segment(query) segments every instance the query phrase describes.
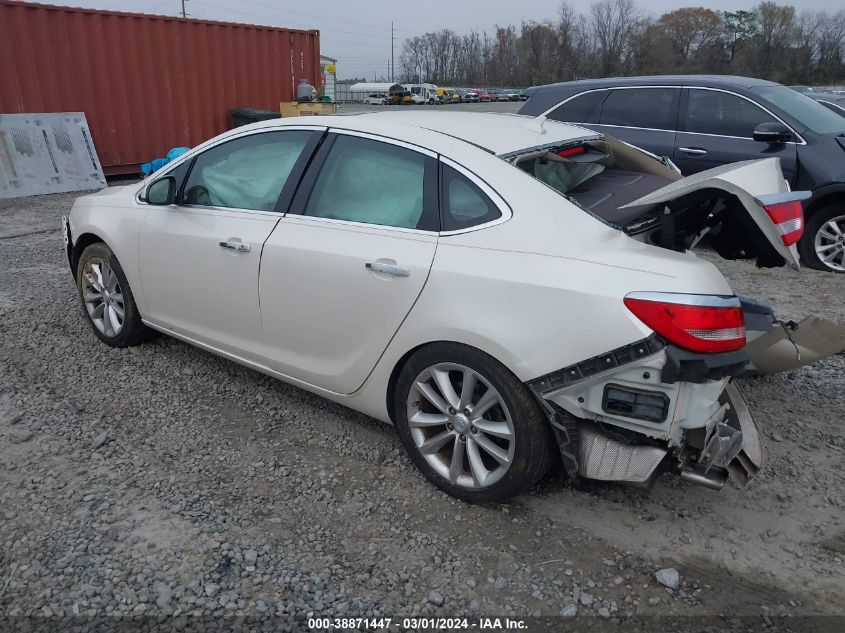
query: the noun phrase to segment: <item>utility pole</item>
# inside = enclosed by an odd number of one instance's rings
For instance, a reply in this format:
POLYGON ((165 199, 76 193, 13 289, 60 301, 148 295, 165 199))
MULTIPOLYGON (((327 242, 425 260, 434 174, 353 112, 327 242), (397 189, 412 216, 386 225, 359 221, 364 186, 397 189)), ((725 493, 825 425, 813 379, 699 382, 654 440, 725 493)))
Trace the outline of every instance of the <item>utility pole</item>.
POLYGON ((395 22, 391 21, 391 49, 390 80, 392 84, 395 80, 395 76, 394 47, 395 38, 394 33, 394 23, 395 22))
POLYGON ((391 76, 391 64, 390 60, 387 60, 387 72, 386 79, 392 83, 391 76))
POLYGON ((186 0, 181 0, 181 12, 182 18, 185 18, 186 16, 186 5, 185 7, 186 0))

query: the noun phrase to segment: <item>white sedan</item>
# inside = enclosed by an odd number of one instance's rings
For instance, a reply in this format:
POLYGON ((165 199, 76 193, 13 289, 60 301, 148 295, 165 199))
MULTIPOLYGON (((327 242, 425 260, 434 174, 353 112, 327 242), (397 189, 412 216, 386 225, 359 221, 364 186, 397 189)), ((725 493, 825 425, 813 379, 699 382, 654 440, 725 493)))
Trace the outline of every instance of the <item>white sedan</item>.
POLYGON ((746 301, 737 298, 718 269, 686 250, 706 232, 737 227, 758 234, 756 258, 766 265, 798 265, 793 245, 802 231, 801 192, 788 192, 776 159, 747 162, 684 179, 657 159, 608 137, 571 125, 504 114, 404 112, 273 120, 238 128, 200 145, 146 181, 79 197, 64 224, 66 247, 84 313, 95 335, 107 345, 122 347, 142 342, 154 329, 393 424, 414 463, 437 487, 468 501, 502 500, 530 486, 554 465, 576 478, 647 482, 664 470, 717 489, 730 477, 742 486, 758 471, 763 458, 755 423, 729 378, 746 370, 746 301))
POLYGON ((369 95, 365 99, 364 97, 363 103, 369 105, 387 105, 389 101, 387 96, 383 94, 374 93, 369 95))

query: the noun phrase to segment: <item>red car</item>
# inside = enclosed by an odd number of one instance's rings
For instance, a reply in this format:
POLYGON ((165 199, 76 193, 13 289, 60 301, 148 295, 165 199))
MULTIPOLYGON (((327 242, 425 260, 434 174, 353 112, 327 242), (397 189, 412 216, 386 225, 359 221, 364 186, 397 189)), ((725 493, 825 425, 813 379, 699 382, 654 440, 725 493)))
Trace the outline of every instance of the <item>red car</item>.
POLYGON ((478 95, 480 102, 489 102, 491 99, 490 95, 486 91, 479 89, 470 89, 468 90, 478 95))

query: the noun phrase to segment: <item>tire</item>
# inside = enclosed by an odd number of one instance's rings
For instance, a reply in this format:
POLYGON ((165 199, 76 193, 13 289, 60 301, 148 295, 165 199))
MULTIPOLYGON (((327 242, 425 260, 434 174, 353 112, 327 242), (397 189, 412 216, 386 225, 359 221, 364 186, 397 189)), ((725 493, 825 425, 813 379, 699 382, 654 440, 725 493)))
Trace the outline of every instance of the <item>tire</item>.
POLYGON ((121 266, 111 250, 106 244, 99 242, 90 245, 84 249, 78 261, 76 275, 77 286, 82 312, 95 335, 108 346, 121 348, 136 345, 147 339, 152 333, 142 322, 130 287, 121 266), (119 317, 119 312, 123 310, 122 323, 119 317))
POLYGON ((816 269, 830 272, 845 273, 845 201, 840 201, 824 206, 810 216, 805 228, 805 232, 799 243, 799 250, 803 263, 809 267, 816 269), (822 261, 817 250, 817 241, 820 248, 828 247, 822 254, 835 252, 833 259, 829 262, 822 261), (843 234, 835 237, 834 224, 843 234))
POLYGON ((435 343, 414 352, 403 367, 396 384, 393 405, 394 420, 401 440, 412 461, 428 480, 448 494, 471 503, 500 502, 510 498, 536 483, 547 473, 555 459, 554 442, 550 427, 540 407, 529 390, 510 371, 489 355, 468 346, 454 343, 435 343), (444 390, 439 387, 445 379, 453 390, 451 397, 443 398, 444 390), (472 394, 462 394, 464 384, 473 384, 472 394), (486 409, 479 416, 470 410, 477 405, 486 409), (449 403, 469 406, 460 410, 448 407, 449 403), (423 453, 421 446, 435 449, 423 453), (433 404, 439 398, 440 406, 433 404))

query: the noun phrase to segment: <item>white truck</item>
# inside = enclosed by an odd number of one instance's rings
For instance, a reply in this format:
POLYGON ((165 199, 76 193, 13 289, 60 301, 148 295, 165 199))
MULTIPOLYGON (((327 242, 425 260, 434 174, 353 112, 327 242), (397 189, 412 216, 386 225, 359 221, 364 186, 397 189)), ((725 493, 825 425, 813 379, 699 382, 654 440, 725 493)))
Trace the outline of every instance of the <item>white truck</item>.
POLYGON ((403 86, 410 90, 412 97, 413 104, 427 104, 434 105, 439 103, 440 99, 437 93, 437 86, 429 83, 423 83, 419 84, 403 84, 403 86))

